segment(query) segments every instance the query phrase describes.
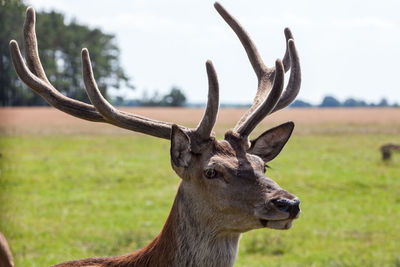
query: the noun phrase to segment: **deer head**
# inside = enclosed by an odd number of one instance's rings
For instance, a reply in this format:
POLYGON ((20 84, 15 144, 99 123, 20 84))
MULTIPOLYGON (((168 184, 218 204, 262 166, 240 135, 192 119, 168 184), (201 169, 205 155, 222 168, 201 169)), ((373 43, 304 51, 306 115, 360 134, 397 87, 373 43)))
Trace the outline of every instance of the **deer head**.
MULTIPOLYGON (((266 164, 278 155, 288 140, 294 128, 294 122, 288 122, 266 131, 258 137, 250 140, 249 136, 254 129, 266 116, 287 106, 293 101, 299 92, 301 77, 299 61, 293 38, 289 29, 285 28, 286 50, 283 60, 277 59, 274 67, 266 67, 250 37, 238 22, 219 4, 215 2, 215 8, 236 34, 244 47, 258 80, 258 88, 252 106, 240 119, 232 130, 227 131, 223 140, 218 141, 212 132, 218 112, 219 97, 217 76, 211 61, 207 61, 206 66, 209 85, 208 100, 205 112, 199 124, 194 130, 166 122, 162 122, 121 111, 113 107, 101 94, 97 87, 93 74, 88 49, 82 49, 83 78, 86 90, 92 105, 68 98, 55 89, 47 78, 39 58, 35 30, 35 14, 33 8, 28 8, 24 27, 25 65, 16 41, 10 41, 11 54, 15 69, 22 81, 40 95, 52 106, 75 117, 91 121, 107 123, 123 128, 157 137, 171 140, 170 154, 172 167, 182 179, 175 202, 168 221, 181 225, 184 221, 202 229, 208 229, 215 237, 239 234, 252 229, 266 227, 278 229, 288 229, 299 215, 299 199, 283 189, 276 182, 265 176, 266 164), (284 75, 291 70, 288 84, 284 90, 284 75)), ((176 242, 184 242, 182 237, 176 242)), ((163 232, 169 228, 165 226, 163 232)))

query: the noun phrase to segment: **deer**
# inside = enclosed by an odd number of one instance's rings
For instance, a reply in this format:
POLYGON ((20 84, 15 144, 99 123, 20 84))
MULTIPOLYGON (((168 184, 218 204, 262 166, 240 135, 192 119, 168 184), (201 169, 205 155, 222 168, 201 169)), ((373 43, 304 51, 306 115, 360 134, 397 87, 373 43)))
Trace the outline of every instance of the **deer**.
POLYGON ((391 159, 392 153, 393 152, 399 152, 400 150, 400 145, 391 143, 387 143, 389 144, 382 145, 380 148, 382 155, 382 160, 385 161, 389 161, 391 159))
POLYGON ((258 80, 258 86, 252 106, 248 109, 233 128, 225 133, 223 140, 218 140, 213 130, 217 117, 219 105, 219 85, 215 69, 210 59, 206 63, 206 71, 208 79, 208 98, 204 113, 197 127, 191 128, 167 122, 155 120, 117 109, 108 102, 99 91, 93 73, 88 50, 84 47, 81 52, 82 62, 82 73, 86 91, 92 104, 88 104, 65 96, 52 86, 40 61, 35 30, 35 10, 31 7, 27 8, 23 34, 25 63, 16 41, 10 40, 10 49, 15 70, 22 81, 56 109, 81 119, 96 122, 108 123, 115 126, 159 138, 170 140, 170 158, 172 169, 181 178, 171 210, 161 231, 150 243, 143 248, 122 256, 106 257, 98 257, 69 261, 54 266, 219 266, 233 266, 237 257, 239 240, 242 234, 253 229, 267 228, 284 230, 291 228, 293 221, 300 216, 300 200, 294 195, 283 189, 274 181, 266 176, 266 164, 279 154, 292 134, 295 124, 290 121, 269 129, 256 138, 250 140, 250 135, 257 125, 267 116, 288 106, 296 97, 300 89, 301 73, 299 58, 292 34, 289 28, 285 28, 286 49, 283 59, 276 59, 274 67, 266 67, 254 43, 245 30, 233 16, 217 1, 213 6, 238 37, 244 48, 258 80), (285 73, 290 70, 289 82, 284 86, 285 73))

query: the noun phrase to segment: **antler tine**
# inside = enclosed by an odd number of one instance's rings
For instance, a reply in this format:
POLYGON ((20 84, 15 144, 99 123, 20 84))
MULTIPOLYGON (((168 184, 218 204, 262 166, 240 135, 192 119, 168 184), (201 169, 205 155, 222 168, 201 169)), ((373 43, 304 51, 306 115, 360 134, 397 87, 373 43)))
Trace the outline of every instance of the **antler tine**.
MULTIPOLYGON (((88 49, 82 49, 83 78, 87 93, 90 100, 100 114, 108 121, 120 127, 131 130, 170 140, 170 136, 172 124, 164 122, 149 119, 120 111, 112 106, 101 94, 98 88, 93 74, 88 49)), ((186 127, 179 126, 184 129, 186 127)))
POLYGON ((206 67, 208 78, 209 87, 208 96, 207 106, 205 112, 201 121, 195 131, 203 140, 207 139, 210 137, 213 127, 215 124, 218 112, 219 104, 219 86, 216 72, 213 65, 211 61, 206 61, 206 67))
POLYGON ((284 66, 285 72, 289 71, 289 70, 291 66, 291 62, 289 49, 289 45, 288 43, 290 39, 294 39, 291 31, 289 28, 285 28, 284 31, 286 42, 286 48, 284 56, 282 61, 284 66))
POLYGON ((50 85, 50 83, 46 75, 43 67, 40 61, 38 50, 36 34, 35 29, 35 23, 36 19, 34 7, 28 7, 26 11, 26 16, 24 24, 23 32, 24 40, 24 52, 26 60, 27 65, 31 72, 39 78, 46 82, 50 85))
MULTIPOLYGON (((214 5, 216 9, 223 18, 227 23, 234 31, 240 40, 245 49, 249 59, 258 78, 262 76, 263 72, 268 69, 263 62, 262 58, 261 58, 255 45, 244 28, 240 24, 235 18, 231 16, 225 8, 217 2, 214 5)), ((285 28, 284 32, 286 41, 286 50, 282 61, 284 66, 285 72, 289 70, 291 66, 290 61, 291 63, 288 45, 288 41, 293 38, 290 28, 285 28)))
POLYGON ((284 79, 284 67, 282 62, 279 58, 275 63, 275 76, 273 85, 271 90, 268 96, 262 104, 257 107, 252 113, 250 113, 246 120, 241 124, 235 127, 234 131, 238 133, 243 137, 248 137, 257 125, 272 111, 278 102, 281 95, 283 89, 284 79))
MULTIPOLYGON (((288 43, 290 60, 291 70, 289 81, 287 86, 285 90, 282 94, 280 100, 271 113, 272 113, 284 108, 294 101, 299 92, 301 84, 301 71, 298 54, 296 49, 295 44, 293 39, 289 39, 287 43, 288 43)), ((286 72, 286 67, 285 70, 286 72)))
POLYGON ((248 34, 235 18, 230 15, 226 9, 217 2, 214 5, 215 8, 222 17, 237 35, 246 51, 247 54, 253 68, 259 80, 263 75, 267 69, 262 60, 259 54, 255 45, 251 39, 248 34))
POLYGON ((45 99, 49 104, 62 111, 76 117, 87 120, 97 122, 105 122, 104 118, 99 114, 93 106, 67 97, 63 95, 58 91, 50 84, 36 76, 29 70, 24 62, 17 43, 14 39, 10 43, 10 48, 11 56, 13 63, 15 69, 18 75, 21 79, 27 86, 31 88, 45 99))

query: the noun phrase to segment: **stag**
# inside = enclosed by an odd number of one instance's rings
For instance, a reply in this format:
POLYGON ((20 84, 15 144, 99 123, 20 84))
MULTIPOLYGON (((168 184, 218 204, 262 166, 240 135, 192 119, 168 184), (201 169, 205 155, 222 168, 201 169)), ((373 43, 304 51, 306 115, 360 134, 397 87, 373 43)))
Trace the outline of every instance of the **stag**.
POLYGON ((294 127, 294 122, 288 122, 268 130, 255 139, 249 140, 250 134, 261 121, 268 115, 286 107, 295 99, 300 89, 301 75, 299 60, 291 32, 287 27, 284 32, 286 39, 286 50, 283 60, 277 59, 273 68, 265 66, 252 40, 240 24, 219 3, 215 3, 216 10, 233 30, 243 45, 258 79, 258 88, 252 105, 240 119, 234 128, 226 132, 223 140, 217 140, 212 131, 216 120, 219 104, 219 87, 216 72, 210 60, 205 63, 208 77, 208 101, 203 117, 196 128, 190 128, 147 118, 116 109, 101 95, 93 75, 89 53, 85 47, 82 51, 83 80, 92 105, 68 98, 54 88, 47 77, 39 59, 35 29, 35 13, 33 8, 28 8, 24 28, 24 40, 25 64, 16 41, 10 41, 11 54, 15 69, 22 81, 40 95, 52 106, 66 113, 84 120, 107 123, 123 128, 153 136, 171 140, 170 155, 172 168, 181 179, 170 213, 160 234, 145 247, 126 255, 114 257, 91 258, 63 263, 56 266, 233 266, 237 255, 238 245, 241 234, 250 230, 259 228, 290 229, 293 220, 299 217, 300 211, 298 198, 280 187, 277 183, 265 176, 266 164, 278 155, 290 137, 294 127), (291 69, 288 84, 284 90, 284 75, 291 69))

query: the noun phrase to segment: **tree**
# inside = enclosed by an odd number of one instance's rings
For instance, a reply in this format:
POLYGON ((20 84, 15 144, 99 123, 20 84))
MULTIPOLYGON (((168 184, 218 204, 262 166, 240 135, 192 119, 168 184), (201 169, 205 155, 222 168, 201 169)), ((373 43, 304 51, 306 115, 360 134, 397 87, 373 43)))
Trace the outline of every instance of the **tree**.
POLYGON ((151 97, 148 96, 148 92, 145 90, 143 93, 142 98, 140 101, 140 105, 143 106, 161 106, 162 104, 162 98, 159 93, 158 91, 155 91, 151 97))
POLYGON ((382 100, 376 105, 379 107, 388 107, 389 106, 388 101, 384 98, 380 99, 382 100))
POLYGON ((181 89, 180 89, 176 87, 172 87, 170 91, 170 92, 165 95, 161 96, 158 91, 155 91, 152 97, 148 97, 148 92, 145 90, 141 99, 138 101, 141 106, 182 106, 184 105, 186 101, 186 97, 181 89))
POLYGON ((32 92, 25 90, 17 76, 12 66, 9 50, 9 46, 8 44, 11 39, 16 39, 20 44, 22 40, 22 32, 20 28, 24 21, 23 18, 26 7, 21 1, 4 1, 0 0, 0 19, 2 26, 0 32, 0 105, 3 106, 7 105, 24 104, 22 100, 24 99, 28 99, 33 96, 32 92))
POLYGON ((361 100, 357 100, 353 98, 349 98, 347 99, 343 102, 343 106, 346 107, 363 107, 367 106, 367 103, 365 101, 361 100))
POLYGON ((296 100, 289 106, 292 107, 311 107, 313 106, 309 103, 301 100, 296 100))
MULTIPOLYGON (((50 81, 60 92, 68 96, 82 101, 89 102, 88 98, 85 92, 81 71, 82 70, 80 53, 82 47, 87 47, 90 52, 94 73, 99 89, 107 99, 107 87, 119 88, 123 84, 133 89, 129 83, 129 79, 121 67, 119 60, 119 49, 116 44, 114 35, 104 33, 98 29, 91 29, 74 21, 67 23, 63 14, 52 11, 50 12, 38 12, 36 26, 39 52, 43 66, 50 81)), ((7 65, 1 69, 7 74, 1 80, 1 105, 32 105, 45 104, 39 96, 22 86, 11 66, 8 45, 9 39, 17 39, 21 44, 25 6, 22 1, 15 0, 3 5, 0 12, 0 19, 3 23, 3 28, 1 34, 1 61, 7 65)))
POLYGON ((162 98, 161 104, 164 106, 182 106, 184 105, 186 101, 186 97, 180 89, 176 87, 173 87, 169 93, 162 98))
POLYGON ((341 104, 337 99, 332 96, 325 96, 321 104, 320 103, 320 107, 340 107, 341 105, 341 104))

